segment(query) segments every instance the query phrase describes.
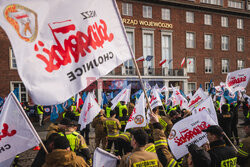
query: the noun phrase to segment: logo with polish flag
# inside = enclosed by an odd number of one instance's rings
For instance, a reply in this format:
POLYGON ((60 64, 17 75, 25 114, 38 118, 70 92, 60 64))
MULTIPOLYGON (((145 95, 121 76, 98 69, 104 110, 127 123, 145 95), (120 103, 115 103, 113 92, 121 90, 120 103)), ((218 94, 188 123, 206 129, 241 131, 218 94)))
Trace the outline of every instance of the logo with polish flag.
POLYGON ((197 105, 203 101, 208 97, 204 92, 202 88, 199 88, 194 95, 193 95, 188 104, 188 110, 190 110, 190 111, 197 105))
POLYGON ((50 0, 2 0, 0 3, 0 26, 4 29, 10 40, 18 66, 18 73, 35 104, 46 105, 50 105, 61 104, 74 95, 88 87, 92 83, 101 77, 107 74, 119 65, 132 58, 132 52, 128 42, 127 38, 115 0, 105 0, 104 4, 97 0, 76 0, 72 1, 50 0), (94 14, 90 16, 84 12, 91 10, 94 14), (95 78, 90 82, 89 77, 95 78))
POLYGON ((167 62, 167 59, 164 59, 160 61, 159 66, 161 66, 167 62))
POLYGON ((111 102, 112 104, 111 109, 113 110, 116 106, 118 103, 118 102, 122 101, 129 102, 130 100, 131 88, 131 84, 130 84, 120 92, 111 102))
POLYGON ((144 127, 146 126, 145 109, 145 101, 144 92, 143 92, 140 97, 133 110, 132 114, 131 114, 129 119, 126 125, 125 130, 126 131, 128 129, 138 127, 144 127))
POLYGON ((5 19, 10 23, 15 30, 19 37, 23 40, 27 42, 32 42, 36 39, 38 30, 37 15, 34 11, 21 5, 15 4, 9 4, 4 10, 4 15, 5 19))
POLYGON ((184 66, 186 58, 184 57, 182 60, 181 64, 181 68, 184 66))
POLYGON ((136 58, 136 62, 140 62, 145 60, 144 56, 139 57, 137 60, 136 58))

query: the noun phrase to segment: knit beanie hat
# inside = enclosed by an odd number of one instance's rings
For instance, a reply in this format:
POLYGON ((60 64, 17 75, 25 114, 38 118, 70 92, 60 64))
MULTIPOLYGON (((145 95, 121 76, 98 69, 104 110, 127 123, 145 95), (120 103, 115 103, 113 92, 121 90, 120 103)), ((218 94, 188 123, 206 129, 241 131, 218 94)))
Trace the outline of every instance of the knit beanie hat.
POLYGON ((70 145, 68 140, 65 136, 61 136, 57 138, 54 140, 54 149, 66 149, 70 147, 70 145))

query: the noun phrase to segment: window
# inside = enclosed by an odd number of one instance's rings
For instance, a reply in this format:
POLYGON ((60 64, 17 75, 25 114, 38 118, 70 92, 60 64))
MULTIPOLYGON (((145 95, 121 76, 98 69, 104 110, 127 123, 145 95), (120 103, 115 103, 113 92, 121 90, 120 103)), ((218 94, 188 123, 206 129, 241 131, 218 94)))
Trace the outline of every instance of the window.
POLYGON ((10 62, 10 69, 17 69, 16 59, 12 48, 10 46, 9 50, 10 62))
POLYGON ((239 29, 243 29, 243 19, 237 19, 237 28, 239 29))
POLYGON ((226 17, 222 16, 221 19, 221 26, 224 27, 228 27, 228 17, 226 17))
POLYGON ((216 5, 223 5, 223 0, 200 0, 201 3, 204 3, 216 5))
POLYGON ((228 3, 228 7, 236 8, 241 9, 243 9, 243 2, 231 0, 229 0, 228 3))
POLYGON ((206 14, 204 16, 204 24, 207 25, 212 25, 212 17, 213 16, 206 14))
POLYGON ((19 102, 28 102, 28 93, 23 83, 22 82, 12 81, 11 82, 11 91, 16 90, 14 89, 18 89, 18 96, 20 97, 16 97, 21 101, 19 102))
POLYGON ((186 14, 186 22, 189 23, 194 23, 194 13, 192 12, 187 11, 186 14))
POLYGON ((243 52, 244 50, 244 38, 242 37, 237 37, 237 51, 239 52, 243 52))
POLYGON ((221 39, 221 48, 224 52, 225 51, 229 50, 229 37, 227 36, 222 36, 221 39))
POLYGON ((150 6, 143 6, 143 17, 146 18, 152 18, 152 7, 150 6))
MULTIPOLYGON (((134 64, 133 63, 132 59, 129 59, 131 60, 126 60, 128 61, 124 62, 125 69, 125 73, 128 74, 135 74, 134 64)), ((134 31, 132 30, 126 30, 127 37, 131 48, 134 52, 134 31)))
POLYGON ((154 50, 153 46, 154 46, 153 32, 151 31, 143 31, 143 54, 145 58, 148 56, 153 56, 153 58, 149 61, 143 61, 143 65, 148 71, 143 74, 147 75, 145 73, 153 75, 151 74, 153 74, 154 62, 154 50))
POLYGON ((190 73, 194 73, 195 71, 195 59, 193 58, 187 58, 187 72, 190 73))
POLYGON ((245 60, 237 60, 237 70, 239 70, 243 69, 245 64, 244 61, 245 60))
POLYGON ((128 3, 122 3, 122 14, 128 16, 133 16, 133 11, 132 4, 128 3))
POLYGON ((166 59, 167 60, 166 64, 165 62, 162 67, 168 67, 166 68, 171 69, 172 67, 172 63, 168 63, 168 61, 170 61, 172 58, 172 50, 171 35, 172 35, 171 33, 163 32, 162 33, 161 37, 162 51, 162 60, 166 59))
POLYGON ((205 90, 207 93, 210 86, 210 88, 214 87, 214 83, 212 81, 210 85, 210 82, 205 82, 205 90))
POLYGON ((187 32, 186 35, 186 48, 194 48, 195 46, 195 34, 192 32, 187 32))
POLYGON ((205 34, 204 37, 205 42, 204 40, 205 47, 204 45, 205 49, 212 49, 212 35, 210 34, 205 34))
POLYGON ((168 9, 162 8, 162 20, 170 20, 170 9, 168 9))
POLYGON ((229 60, 225 59, 222 59, 222 73, 228 73, 229 71, 229 60))
POLYGON ((188 93, 191 93, 192 91, 196 91, 196 83, 192 82, 189 82, 188 85, 188 93))
POLYGON ((205 58, 205 73, 212 73, 213 65, 212 63, 212 59, 210 58, 205 58))

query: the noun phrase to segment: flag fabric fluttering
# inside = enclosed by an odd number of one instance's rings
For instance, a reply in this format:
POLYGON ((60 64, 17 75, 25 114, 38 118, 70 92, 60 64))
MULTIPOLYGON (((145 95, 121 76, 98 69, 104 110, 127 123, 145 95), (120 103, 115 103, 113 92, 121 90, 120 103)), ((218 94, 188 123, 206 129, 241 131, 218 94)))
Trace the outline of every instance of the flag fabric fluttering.
POLYGON ((0 137, 1 141, 1 145, 5 147, 6 150, 1 152, 0 161, 1 162, 2 162, 11 158, 15 157, 16 155, 21 153, 33 147, 38 145, 40 143, 39 140, 32 129, 30 124, 28 122, 28 117, 24 115, 25 113, 22 108, 20 104, 13 93, 11 92, 6 99, 0 117, 0 129, 1 133, 0 137))
POLYGON ((120 101, 130 102, 131 86, 131 84, 129 85, 125 88, 118 94, 116 96, 111 102, 112 104, 111 109, 113 110, 120 101))
POLYGON ((157 91, 155 87, 154 87, 151 92, 151 94, 149 102, 151 106, 152 110, 153 109, 158 106, 162 106, 163 105, 158 91, 157 91))
POLYGON ((93 167, 116 167, 117 165, 118 158, 112 154, 106 151, 101 149, 102 148, 97 147, 94 152, 93 161, 93 167))
POLYGON ((173 105, 180 105, 180 108, 183 109, 185 108, 186 110, 188 107, 188 102, 182 95, 179 90, 173 87, 172 88, 173 92, 172 97, 172 101, 173 105))
POLYGON ((125 132, 127 128, 128 129, 138 127, 145 127, 146 125, 145 107, 145 96, 143 91, 138 101, 133 110, 132 114, 131 114, 129 119, 126 125, 125 130, 125 132))
POLYGON ((154 56, 147 56, 146 59, 146 61, 151 61, 153 57, 154 56))
POLYGON ((87 124, 91 123, 96 116, 97 115, 98 115, 101 109, 99 105, 96 101, 93 95, 93 93, 89 92, 87 97, 83 105, 80 116, 78 122, 81 125, 80 130, 84 129, 85 128, 87 124))
POLYGON ((199 88, 195 93, 190 100, 188 104, 188 108, 187 109, 191 111, 192 109, 193 111, 193 108, 203 101, 208 97, 204 92, 202 88, 199 88))
POLYGON ((185 59, 186 61, 185 56, 182 60, 181 65, 181 67, 182 69, 185 63, 185 59))
POLYGON ((137 60, 136 58, 136 62, 140 62, 145 60, 144 56, 139 57, 137 60))
POLYGON ((0 2, 0 26, 4 29, 10 40, 15 56, 19 75, 35 104, 48 105, 60 104, 84 89, 99 78, 105 75, 124 62, 132 58, 132 51, 128 42, 115 0, 106 0, 104 4, 97 0, 74 0, 74 4, 70 1, 52 0, 5 0, 0 2), (93 17, 87 19, 85 14, 80 14, 89 10, 93 11, 93 17))
POLYGON ((167 59, 164 59, 160 61, 159 66, 163 66, 163 63, 164 65, 167 61, 167 59))

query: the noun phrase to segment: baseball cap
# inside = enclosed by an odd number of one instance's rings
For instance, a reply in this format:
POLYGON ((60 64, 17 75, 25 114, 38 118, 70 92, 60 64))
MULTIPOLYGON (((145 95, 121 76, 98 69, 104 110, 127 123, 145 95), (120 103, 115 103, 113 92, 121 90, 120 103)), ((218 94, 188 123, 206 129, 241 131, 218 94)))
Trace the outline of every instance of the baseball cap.
POLYGON ((223 136, 223 131, 221 127, 217 125, 212 125, 210 126, 206 129, 201 131, 205 132, 209 132, 215 135, 220 137, 223 136))

